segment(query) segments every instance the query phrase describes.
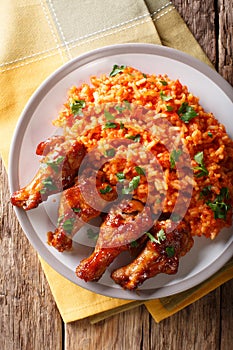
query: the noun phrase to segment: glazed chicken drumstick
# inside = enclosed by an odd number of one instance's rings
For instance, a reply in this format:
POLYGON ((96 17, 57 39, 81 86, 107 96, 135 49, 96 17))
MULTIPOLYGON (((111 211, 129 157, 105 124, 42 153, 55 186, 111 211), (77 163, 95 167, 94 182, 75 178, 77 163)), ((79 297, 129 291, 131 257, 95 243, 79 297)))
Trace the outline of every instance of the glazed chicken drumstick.
POLYGON ((128 265, 120 268, 112 272, 111 276, 114 281, 125 289, 132 290, 136 289, 139 286, 146 280, 160 273, 171 274, 177 273, 180 257, 184 256, 189 251, 193 245, 193 239, 190 233, 190 230, 187 224, 183 220, 176 228, 176 223, 166 220, 165 221, 157 222, 155 226, 150 231, 151 239, 148 241, 146 246, 134 261, 128 265))
POLYGON ((78 141, 70 140, 64 141, 64 137, 60 136, 54 137, 43 142, 38 145, 36 153, 39 155, 43 155, 39 169, 35 176, 29 184, 23 188, 13 193, 11 197, 11 201, 13 205, 23 208, 25 210, 29 210, 37 207, 41 202, 46 200, 49 195, 60 192, 73 184, 75 176, 76 176, 82 160, 87 152, 84 145, 78 141))
POLYGON ((151 217, 150 208, 145 206, 140 202, 136 200, 124 200, 119 204, 111 208, 105 220, 101 226, 99 235, 95 249, 91 256, 81 261, 76 270, 76 275, 80 278, 86 281, 95 281, 99 280, 107 268, 121 252, 130 249, 130 242, 139 240, 141 244, 144 239, 142 236, 146 230, 150 229, 153 223, 151 217))
POLYGON ((59 251, 62 252, 71 249, 72 245, 72 238, 77 231, 86 223, 92 219, 100 215, 101 211, 106 207, 106 205, 117 198, 117 194, 115 189, 112 185, 110 192, 105 193, 101 193, 101 190, 105 189, 108 185, 103 173, 99 169, 97 175, 92 175, 86 171, 83 175, 76 178, 75 185, 62 192, 58 213, 58 224, 56 230, 53 232, 48 232, 48 243, 59 251))

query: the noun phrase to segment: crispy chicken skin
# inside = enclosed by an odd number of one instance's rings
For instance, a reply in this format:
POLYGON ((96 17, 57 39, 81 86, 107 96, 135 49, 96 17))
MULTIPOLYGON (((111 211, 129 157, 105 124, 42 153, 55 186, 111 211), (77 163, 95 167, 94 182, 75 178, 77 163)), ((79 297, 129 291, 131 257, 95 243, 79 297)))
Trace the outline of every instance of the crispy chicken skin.
POLYGON ((128 200, 123 200, 120 204, 111 208, 105 220, 101 226, 99 235, 95 249, 91 256, 81 261, 79 265, 76 269, 76 275, 80 278, 86 281, 95 281, 99 280, 107 268, 121 252, 130 249, 130 242, 138 240, 142 241, 141 237, 147 229, 149 229, 153 224, 149 207, 144 207, 141 202, 134 200, 126 201, 128 200))
POLYGON ((11 197, 11 201, 13 205, 23 208, 25 210, 29 210, 37 207, 41 202, 46 200, 49 195, 60 192, 72 185, 80 165, 86 153, 85 147, 82 143, 72 140, 62 142, 62 137, 54 137, 38 145, 37 149, 37 153, 41 155, 44 151, 46 155, 42 158, 40 167, 35 176, 29 184, 23 188, 13 193, 11 197))
POLYGON ((149 240, 146 246, 133 262, 112 272, 111 276, 114 281, 125 289, 132 290, 136 289, 146 280, 160 273, 171 274, 177 273, 180 257, 186 254, 191 248, 193 244, 193 240, 188 225, 182 222, 176 227, 176 224, 169 220, 157 222, 157 223, 150 232, 156 239, 158 241, 157 237, 157 233, 163 230, 166 238, 162 241, 156 242, 149 240))
POLYGON ((113 201, 118 197, 114 186, 109 193, 101 193, 100 190, 108 185, 106 182, 102 172, 98 170, 97 177, 86 173, 81 176, 76 178, 76 182, 74 186, 67 189, 62 193, 60 203, 58 215, 59 216, 57 228, 54 232, 48 232, 48 243, 60 252, 71 249, 72 245, 72 237, 83 225, 92 219, 100 215, 101 212, 109 202, 113 201))

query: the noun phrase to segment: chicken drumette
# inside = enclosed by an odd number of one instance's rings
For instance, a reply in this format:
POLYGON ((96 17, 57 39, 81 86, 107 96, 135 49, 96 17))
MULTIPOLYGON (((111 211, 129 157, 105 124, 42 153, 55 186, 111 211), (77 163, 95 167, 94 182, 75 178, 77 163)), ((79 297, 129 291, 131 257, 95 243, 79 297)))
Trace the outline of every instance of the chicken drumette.
POLYGON ((11 201, 13 205, 23 208, 25 210, 29 210, 37 207, 41 202, 46 200, 49 195, 60 192, 72 185, 75 177, 82 161, 86 153, 86 147, 81 143, 74 140, 67 140, 62 136, 55 136, 37 145, 36 153, 39 155, 43 155, 39 169, 35 176, 29 184, 21 189, 13 193, 11 197, 11 201))
POLYGON ((53 232, 48 232, 48 243, 59 251, 69 250, 72 246, 72 238, 74 235, 83 225, 99 215, 110 202, 114 201, 117 197, 115 186, 109 186, 102 171, 98 170, 97 175, 90 170, 87 170, 80 176, 76 178, 75 185, 62 192, 58 214, 58 222, 56 230, 53 232), (104 190, 108 187, 108 191, 104 190))
POLYGON ((193 239, 190 233, 189 225, 182 220, 178 225, 170 220, 164 220, 166 221, 157 222, 150 231, 149 236, 150 238, 147 243, 146 246, 134 261, 126 266, 124 266, 112 272, 111 276, 114 281, 125 289, 132 290, 136 289, 139 286, 146 280, 160 273, 171 274, 177 273, 180 257, 184 256, 193 246, 193 239))
POLYGON ((137 241, 139 245, 144 241, 144 232, 152 227, 152 221, 150 209, 149 207, 145 207, 142 203, 136 200, 123 200, 121 203, 111 208, 106 218, 100 228, 100 232, 95 249, 91 256, 81 261, 76 270, 76 275, 80 278, 86 281, 98 281, 107 268, 122 251, 129 250, 132 242, 137 241))

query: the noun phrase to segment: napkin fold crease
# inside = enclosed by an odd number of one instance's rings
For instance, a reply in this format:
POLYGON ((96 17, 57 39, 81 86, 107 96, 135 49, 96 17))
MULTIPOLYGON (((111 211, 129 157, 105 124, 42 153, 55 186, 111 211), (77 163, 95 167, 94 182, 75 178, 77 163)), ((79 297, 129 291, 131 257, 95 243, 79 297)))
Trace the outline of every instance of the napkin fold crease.
MULTIPOLYGON (((126 0, 120 3, 113 0, 104 0, 96 2, 94 7, 92 0, 70 0, 68 7, 66 1, 22 0, 17 4, 12 0, 1 0, 0 20, 2 24, 0 30, 0 81, 1 85, 0 106, 0 153, 7 168, 10 144, 17 121, 28 99, 45 78, 61 65, 70 59, 90 50, 100 47, 118 43, 141 42, 168 46, 185 52, 201 60, 211 66, 212 65, 178 13, 171 1, 163 0, 126 0)), ((65 323, 88 317, 91 323, 95 323, 113 315, 144 304, 156 322, 166 318, 197 300, 233 277, 233 258, 223 268, 207 280, 199 285, 184 292, 165 298, 148 301, 130 301, 111 298, 96 294, 82 288, 69 281, 52 269, 44 260, 39 257, 44 271, 59 310, 65 323)))

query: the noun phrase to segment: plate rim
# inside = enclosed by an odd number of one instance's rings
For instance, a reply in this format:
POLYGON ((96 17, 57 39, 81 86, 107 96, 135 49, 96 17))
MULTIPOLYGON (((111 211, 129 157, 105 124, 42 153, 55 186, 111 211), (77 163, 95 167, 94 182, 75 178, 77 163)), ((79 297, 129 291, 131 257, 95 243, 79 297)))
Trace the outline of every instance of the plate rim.
MULTIPOLYGON (((19 162, 15 162, 15 151, 22 142, 27 125, 33 114, 29 112, 35 109, 38 103, 36 102, 41 96, 45 96, 52 86, 53 86, 72 71, 97 59, 114 55, 118 55, 127 53, 132 54, 149 54, 171 58, 192 67, 205 75, 221 89, 229 99, 233 101, 233 89, 229 83, 217 72, 213 68, 184 52, 171 48, 153 44, 135 43, 126 43, 106 46, 84 53, 70 60, 57 69, 42 82, 32 95, 25 106, 19 118, 15 128, 10 148, 9 156, 8 179, 11 194, 17 188, 16 184, 18 180, 14 174, 18 174, 19 162)), ((54 269, 60 274, 77 285, 91 291, 105 296, 129 300, 148 300, 160 297, 164 297, 175 294, 193 287, 206 280, 221 268, 233 255, 233 241, 226 247, 221 256, 216 258, 212 264, 197 274, 184 281, 180 281, 176 284, 171 286, 164 286, 153 289, 144 289, 140 291, 141 295, 136 292, 127 291, 95 283, 86 283, 77 279, 75 272, 71 273, 70 269, 60 261, 47 249, 42 249, 45 248, 37 235, 33 237, 27 233, 34 230, 24 211, 14 206, 14 211, 23 230, 30 243, 41 257, 54 269), (165 291, 172 287, 172 292, 165 291)), ((19 155, 16 159, 19 160, 19 155)))

